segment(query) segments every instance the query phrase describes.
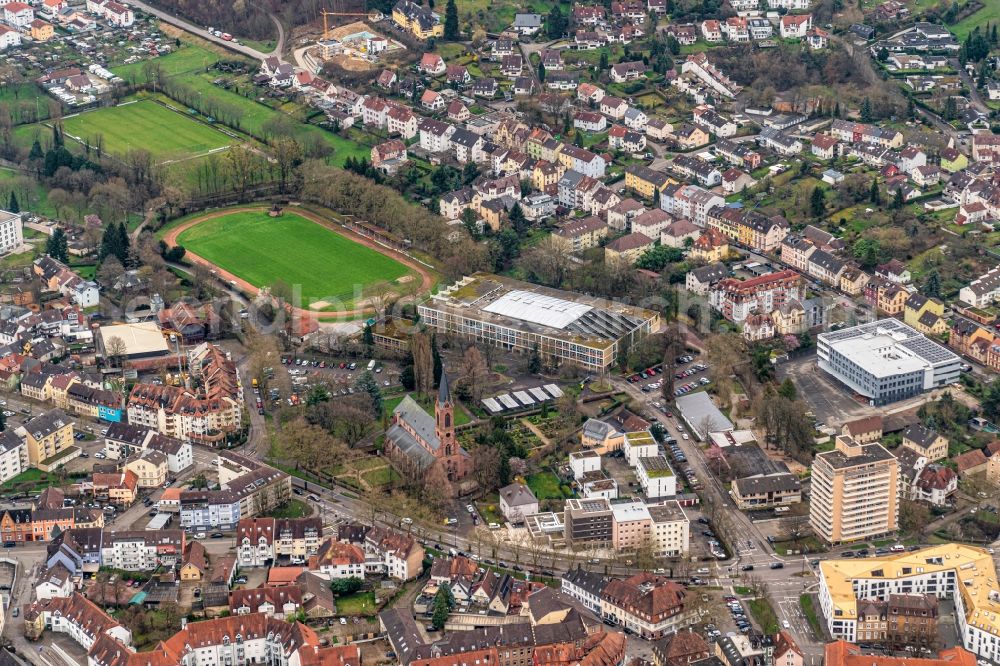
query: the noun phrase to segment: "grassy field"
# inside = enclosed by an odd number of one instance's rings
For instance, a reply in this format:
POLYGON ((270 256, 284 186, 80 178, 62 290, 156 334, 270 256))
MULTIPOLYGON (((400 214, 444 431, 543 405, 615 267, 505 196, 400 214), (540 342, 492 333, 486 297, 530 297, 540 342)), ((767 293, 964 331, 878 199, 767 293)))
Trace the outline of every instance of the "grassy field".
POLYGON ((256 286, 269 286, 280 280, 289 285, 301 288, 302 302, 336 299, 346 304, 354 298, 355 290, 363 290, 374 283, 394 280, 408 274, 407 268, 391 258, 374 251, 298 215, 286 212, 281 218, 270 218, 266 212, 240 212, 206 221, 182 232, 178 242, 200 256, 256 286))
POLYGON ((94 146, 98 135, 102 136, 104 148, 109 153, 122 154, 131 149, 147 149, 157 160, 175 159, 199 154, 229 145, 232 141, 230 137, 217 130, 164 107, 150 99, 113 107, 109 107, 64 118, 65 132, 94 146))
POLYGON ((976 27, 985 28, 987 24, 997 24, 1000 20, 1000 4, 994 0, 986 0, 982 8, 964 19, 958 23, 950 27, 950 29, 960 41, 965 39, 976 27))
POLYGON ((341 616, 370 616, 374 615, 376 610, 374 592, 369 591, 336 598, 337 614, 341 616))
POLYGON ((127 81, 134 76, 137 82, 146 82, 147 62, 155 63, 163 74, 170 76, 187 73, 205 71, 212 65, 221 59, 220 55, 212 51, 193 44, 184 43, 181 47, 169 54, 159 57, 152 61, 142 61, 112 68, 113 72, 127 81))
POLYGON ((525 480, 528 486, 539 500, 546 499, 563 499, 564 495, 560 487, 559 480, 557 476, 549 471, 528 475, 525 480))

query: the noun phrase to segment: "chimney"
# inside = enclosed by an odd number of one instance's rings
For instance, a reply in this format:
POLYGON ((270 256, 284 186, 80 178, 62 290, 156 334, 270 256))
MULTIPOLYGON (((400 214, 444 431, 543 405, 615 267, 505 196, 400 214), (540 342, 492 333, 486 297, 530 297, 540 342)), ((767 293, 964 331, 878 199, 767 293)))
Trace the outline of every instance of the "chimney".
POLYGON ((181 629, 182 631, 186 629, 187 622, 187 618, 186 617, 182 617, 180 621, 181 623, 181 629))

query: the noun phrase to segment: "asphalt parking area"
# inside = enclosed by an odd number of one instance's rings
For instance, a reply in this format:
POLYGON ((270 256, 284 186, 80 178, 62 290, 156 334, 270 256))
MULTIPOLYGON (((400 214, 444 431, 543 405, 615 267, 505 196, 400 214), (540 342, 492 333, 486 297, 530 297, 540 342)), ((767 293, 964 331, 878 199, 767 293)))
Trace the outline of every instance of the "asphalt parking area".
POLYGON ((817 420, 832 426, 838 426, 848 421, 880 413, 878 409, 858 403, 852 396, 848 389, 818 369, 815 354, 778 365, 778 378, 791 378, 798 389, 798 393, 810 407, 817 420))

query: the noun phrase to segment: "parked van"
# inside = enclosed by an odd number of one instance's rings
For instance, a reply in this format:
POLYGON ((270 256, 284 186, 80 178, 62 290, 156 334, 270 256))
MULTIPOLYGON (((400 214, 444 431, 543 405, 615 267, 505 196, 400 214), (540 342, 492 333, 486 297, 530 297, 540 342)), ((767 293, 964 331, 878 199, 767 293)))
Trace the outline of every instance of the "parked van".
POLYGON ((773 509, 776 514, 785 513, 791 510, 788 506, 778 506, 773 509))

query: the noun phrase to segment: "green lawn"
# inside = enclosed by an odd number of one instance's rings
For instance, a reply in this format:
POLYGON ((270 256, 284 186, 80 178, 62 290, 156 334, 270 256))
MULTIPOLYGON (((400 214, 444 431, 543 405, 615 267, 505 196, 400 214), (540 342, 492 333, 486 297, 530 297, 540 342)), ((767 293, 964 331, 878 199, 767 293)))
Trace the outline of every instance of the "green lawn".
POLYGON ((561 489, 558 477, 553 472, 543 472, 529 475, 524 479, 538 500, 549 499, 563 499, 564 495, 561 489))
POLYGON ((407 268, 391 258, 374 251, 303 217, 287 212, 279 218, 270 218, 266 212, 239 212, 206 221, 182 232, 178 242, 191 251, 256 286, 269 286, 280 280, 292 287, 301 289, 302 305, 321 300, 336 300, 342 306, 352 301, 356 293, 377 282, 393 281, 407 274, 407 268))
POLYGON ((802 594, 799 599, 801 607, 806 618, 816 637, 821 638, 824 636, 822 625, 817 614, 812 595, 808 594, 802 594))
POLYGON ((137 82, 145 82, 147 62, 159 67, 161 72, 169 76, 193 72, 205 71, 212 65, 222 59, 219 55, 207 49, 185 42, 181 47, 171 53, 151 61, 142 61, 112 68, 112 72, 128 81, 134 76, 137 82))
POLYGON ((985 0, 981 9, 967 17, 958 23, 949 28, 961 42, 977 27, 985 29, 987 24, 997 24, 1000 20, 1000 4, 994 0, 985 0))
POLYGON ((291 499, 285 505, 267 513, 267 516, 275 518, 298 518, 307 517, 312 514, 312 510, 310 506, 301 500, 291 499))
POLYGON ((39 491, 47 487, 55 485, 59 485, 59 480, 56 474, 43 472, 35 468, 31 468, 4 483, 0 487, 0 493, 5 494, 39 491))
POLYGON ((337 614, 341 616, 374 616, 376 609, 374 592, 368 591, 336 598, 337 614))
POLYGON ((158 160, 191 156, 229 145, 233 141, 230 137, 215 129, 162 106, 150 100, 145 100, 96 110, 65 118, 63 122, 66 133, 94 146, 98 136, 102 137, 104 149, 111 153, 122 154, 131 149, 146 149, 158 160))
POLYGON ((775 635, 780 629, 777 617, 771 605, 767 599, 760 598, 746 602, 752 615, 757 621, 761 629, 765 635, 775 635))
POLYGON ((366 472, 361 475, 363 479, 369 486, 376 487, 384 486, 400 479, 399 475, 390 467, 386 466, 379 469, 366 472))

